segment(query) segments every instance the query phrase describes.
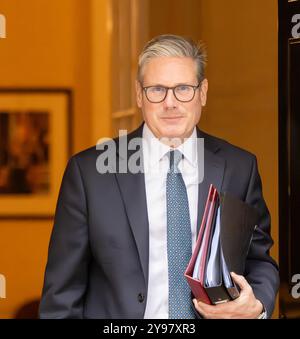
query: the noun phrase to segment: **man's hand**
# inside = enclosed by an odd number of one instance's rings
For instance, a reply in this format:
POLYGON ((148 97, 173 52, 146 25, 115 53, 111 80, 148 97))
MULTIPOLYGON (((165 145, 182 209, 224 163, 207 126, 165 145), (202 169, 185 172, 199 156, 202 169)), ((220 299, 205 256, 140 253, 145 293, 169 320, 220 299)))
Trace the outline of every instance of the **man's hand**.
POLYGON ((194 304, 196 309, 204 318, 211 319, 255 319, 261 314, 263 310, 263 306, 261 302, 255 298, 251 287, 243 276, 232 273, 230 273, 235 283, 241 288, 240 295, 237 299, 222 304, 214 305, 208 305, 200 301, 193 299, 194 304))

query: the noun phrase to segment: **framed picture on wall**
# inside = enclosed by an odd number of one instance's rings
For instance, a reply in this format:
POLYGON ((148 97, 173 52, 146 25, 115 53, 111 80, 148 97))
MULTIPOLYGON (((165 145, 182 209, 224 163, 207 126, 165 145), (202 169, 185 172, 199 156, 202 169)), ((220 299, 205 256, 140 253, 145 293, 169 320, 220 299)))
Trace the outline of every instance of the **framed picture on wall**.
POLYGON ((39 217, 48 218, 54 215, 60 184, 65 167, 71 152, 70 133, 70 127, 72 96, 71 91, 66 89, 0 89, 0 218, 10 218, 39 217))

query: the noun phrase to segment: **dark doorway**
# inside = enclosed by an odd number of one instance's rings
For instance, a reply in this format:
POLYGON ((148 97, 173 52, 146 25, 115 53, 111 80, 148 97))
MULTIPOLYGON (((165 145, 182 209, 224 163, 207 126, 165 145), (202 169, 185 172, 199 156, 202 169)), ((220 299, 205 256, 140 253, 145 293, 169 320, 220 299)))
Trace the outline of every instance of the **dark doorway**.
POLYGON ((300 23, 300 1, 279 0, 279 231, 280 245, 279 258, 281 282, 280 295, 280 315, 284 318, 300 318, 300 287, 296 284, 298 280, 296 275, 300 273, 300 23))

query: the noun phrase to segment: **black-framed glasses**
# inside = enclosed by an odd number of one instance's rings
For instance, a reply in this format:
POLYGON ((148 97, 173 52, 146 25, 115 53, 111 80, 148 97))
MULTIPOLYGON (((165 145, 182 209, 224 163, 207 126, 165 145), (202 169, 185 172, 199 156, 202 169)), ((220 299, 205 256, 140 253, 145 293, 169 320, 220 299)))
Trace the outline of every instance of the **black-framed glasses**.
POLYGON ((178 101, 183 102, 189 102, 193 100, 194 99, 196 90, 200 87, 200 83, 196 86, 189 85, 183 84, 181 84, 174 87, 168 87, 159 85, 153 86, 142 87, 148 100, 152 103, 159 103, 163 102, 166 98, 169 90, 172 90, 175 97, 178 101))

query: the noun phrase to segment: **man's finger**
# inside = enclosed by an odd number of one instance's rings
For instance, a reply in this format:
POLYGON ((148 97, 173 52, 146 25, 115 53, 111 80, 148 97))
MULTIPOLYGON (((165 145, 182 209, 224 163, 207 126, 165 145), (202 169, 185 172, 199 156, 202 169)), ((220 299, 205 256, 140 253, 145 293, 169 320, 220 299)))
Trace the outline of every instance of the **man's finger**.
POLYGON ((232 272, 231 271, 231 275, 235 283, 240 287, 241 291, 249 289, 250 286, 245 278, 241 275, 237 275, 236 273, 232 272))
POLYGON ((207 313, 213 312, 215 306, 204 303, 199 300, 198 302, 197 299, 193 299, 193 302, 198 312, 204 315, 207 313))
POLYGON ((236 307, 236 303, 232 301, 231 301, 216 305, 209 305, 200 301, 201 300, 197 301, 196 299, 193 299, 194 304, 197 311, 205 318, 211 319, 215 319, 230 318, 233 313, 233 312, 236 307))

